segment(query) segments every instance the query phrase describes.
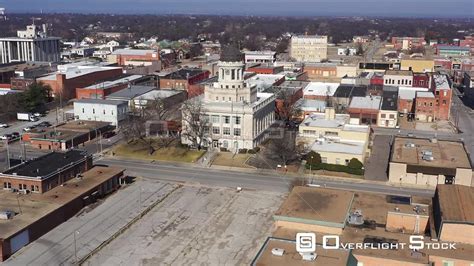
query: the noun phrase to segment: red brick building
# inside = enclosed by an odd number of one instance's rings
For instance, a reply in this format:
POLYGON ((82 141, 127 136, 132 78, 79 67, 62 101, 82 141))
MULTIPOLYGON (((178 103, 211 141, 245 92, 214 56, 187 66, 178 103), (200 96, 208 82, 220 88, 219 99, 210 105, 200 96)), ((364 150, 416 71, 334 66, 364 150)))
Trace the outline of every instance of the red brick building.
POLYGON ((284 67, 282 66, 271 66, 259 65, 257 66, 251 67, 246 70, 248 72, 252 72, 258 74, 277 74, 284 71, 284 67))
POLYGON ((410 49, 423 47, 426 43, 424 37, 392 37, 391 41, 394 46, 395 49, 399 49, 410 50, 410 49))
POLYGON ((434 93, 436 100, 437 109, 436 114, 436 118, 440 120, 449 120, 452 98, 452 91, 451 84, 449 79, 446 75, 440 74, 433 74, 431 78, 432 84, 431 88, 434 93))
POLYGON ((165 76, 160 78, 159 85, 160 83, 160 89, 168 89, 183 90, 188 91, 190 85, 194 85, 209 78, 210 72, 199 69, 180 69, 165 76))
POLYGON ((18 202, 21 201, 21 210, 9 219, 3 220, 0 224, 0 262, 6 260, 18 250, 39 238, 57 226, 71 218, 83 208, 110 193, 118 189, 120 185, 125 182, 124 169, 113 167, 108 167, 96 166, 91 169, 81 174, 81 178, 74 178, 65 182, 63 186, 59 186, 42 194, 36 193, 32 193, 25 195, 15 193, 5 190, 0 190, 0 205, 2 210, 14 210, 18 209, 18 202))
POLYGON ((88 170, 92 167, 92 157, 83 151, 75 150, 71 150, 65 153, 53 152, 13 167, 0 174, 0 184, 3 184, 3 189, 15 189, 19 191, 27 191, 40 193, 44 193, 58 186, 84 172, 88 170))
POLYGON ((417 92, 416 95, 415 110, 415 114, 416 120, 424 122, 431 122, 435 120, 436 120, 437 112, 436 113, 437 108, 436 99, 433 93, 431 92, 417 92))
POLYGON ((56 73, 43 77, 37 79, 37 81, 41 82, 50 86, 52 89, 54 97, 62 97, 62 100, 68 100, 76 97, 76 88, 83 88, 97 83, 104 80, 112 78, 119 77, 124 73, 121 67, 76 67, 63 71, 59 71, 56 73))
POLYGON ((76 88, 76 99, 105 99, 105 97, 111 94, 126 88, 130 85, 134 85, 150 79, 145 76, 141 75, 124 75, 119 78, 113 78, 109 80, 82 88, 76 88))
POLYGON ((430 87, 430 79, 427 73, 413 73, 413 87, 417 87, 428 88, 430 87))
POLYGON ((383 73, 377 72, 371 72, 373 73, 370 79, 369 84, 372 85, 384 85, 383 73))

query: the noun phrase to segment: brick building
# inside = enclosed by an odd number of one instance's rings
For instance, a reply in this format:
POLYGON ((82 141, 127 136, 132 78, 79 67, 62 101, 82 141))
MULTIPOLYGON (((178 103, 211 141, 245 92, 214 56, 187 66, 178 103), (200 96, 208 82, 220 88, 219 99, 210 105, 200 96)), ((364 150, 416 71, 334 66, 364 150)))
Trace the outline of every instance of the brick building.
POLYGON ((120 184, 124 183, 124 169, 113 167, 108 167, 96 166, 86 172, 82 173, 80 178, 73 178, 63 183, 63 186, 59 186, 42 194, 36 193, 23 194, 13 193, 7 190, 0 190, 0 210, 11 210, 16 212, 6 220, 0 220, 0 262, 5 260, 23 247, 36 240, 57 226, 71 218, 83 208, 110 193, 118 189, 120 184), (18 202, 21 202, 21 210, 19 210, 18 202))
POLYGON ((124 75, 119 78, 115 78, 85 87, 81 88, 76 88, 76 99, 105 99, 105 97, 113 93, 121 90, 126 88, 131 85, 134 85, 140 83, 145 82, 151 78, 141 75, 124 75))
POLYGON ((336 78, 337 76, 337 64, 331 63, 306 63, 303 67, 303 71, 306 72, 310 81, 315 81, 326 78, 336 78))
POLYGON ((426 45, 426 41, 425 41, 424 37, 392 37, 391 42, 395 49, 399 49, 408 50, 416 48, 420 48, 426 45))
POLYGON ((153 62, 160 62, 160 55, 157 50, 149 49, 118 49, 108 56, 108 61, 112 63, 116 63, 121 66, 138 65, 143 65, 145 66, 153 64, 153 62))
POLYGON ((30 132, 23 134, 22 139, 30 143, 32 147, 43 150, 61 151, 66 151, 72 148, 76 147, 97 137, 103 133, 114 129, 110 125, 110 123, 97 121, 86 121, 77 120, 58 126, 54 129, 40 130, 33 130, 30 132))
POLYGON ((246 71, 248 72, 252 72, 258 74, 276 74, 280 73, 284 71, 284 67, 282 66, 275 66, 257 65, 259 66, 254 66, 247 69, 246 71))
POLYGON ((76 97, 76 88, 83 88, 94 84, 104 80, 116 77, 120 77, 123 73, 122 67, 108 67, 86 66, 73 66, 44 77, 39 78, 36 80, 50 86, 52 89, 54 97, 60 97, 64 100, 68 100, 76 97))
POLYGON ((382 96, 373 96, 369 95, 364 97, 353 97, 348 108, 348 112, 351 118, 358 118, 361 124, 377 124, 377 122, 379 111, 382 101, 382 96))
POLYGON ((166 89, 183 90, 188 91, 189 86, 196 84, 209 78, 211 72, 198 69, 180 69, 165 76, 161 77, 159 82, 160 86, 160 89, 166 89))
POLYGON ((431 122, 435 120, 436 120, 436 113, 437 106, 435 97, 433 93, 431 92, 416 92, 415 115, 416 120, 424 122, 431 122))
POLYGON ((418 87, 429 88, 430 86, 430 79, 428 74, 424 73, 413 73, 413 87, 418 87))
POLYGON ((65 153, 57 152, 53 152, 29 161, 22 163, 7 170, 0 174, 0 183, 2 183, 4 189, 15 189, 19 191, 27 191, 40 193, 44 193, 56 187, 86 171, 92 167, 92 157, 83 151, 77 150, 71 150, 65 153))
POLYGON ((439 74, 433 74, 431 80, 432 81, 431 85, 431 89, 434 93, 436 100, 437 109, 436 112, 436 118, 440 120, 449 120, 451 107, 452 98, 452 94, 451 83, 447 75, 439 74))
POLYGON ((416 93, 421 91, 422 92, 428 92, 429 90, 428 88, 410 87, 398 87, 398 112, 404 115, 408 115, 414 117, 416 93))

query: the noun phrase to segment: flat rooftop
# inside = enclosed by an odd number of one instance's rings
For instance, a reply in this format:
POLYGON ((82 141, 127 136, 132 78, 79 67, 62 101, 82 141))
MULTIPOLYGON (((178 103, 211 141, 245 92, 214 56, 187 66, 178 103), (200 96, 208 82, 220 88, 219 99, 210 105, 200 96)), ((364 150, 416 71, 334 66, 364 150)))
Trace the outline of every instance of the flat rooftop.
POLYGON ((52 152, 32 160, 30 160, 4 171, 1 175, 14 175, 24 177, 30 177, 35 179, 39 177, 43 177, 51 174, 66 166, 76 163, 82 160, 87 157, 87 153, 83 151, 79 150, 71 150, 65 153, 61 152, 52 152))
POLYGON ((385 75, 389 75, 406 76, 413 76, 413 71, 409 70, 386 70, 385 73, 385 75))
POLYGON ((471 187, 459 185, 443 185, 445 184, 437 186, 439 205, 440 205, 441 215, 444 222, 474 223, 474 187, 471 187))
POLYGON ((301 255, 296 250, 296 241, 276 238, 268 238, 257 256, 252 266, 283 266, 298 265, 335 266, 344 266, 348 265, 349 257, 352 251, 343 249, 331 250, 324 249, 321 247, 317 247, 316 250, 317 258, 313 261, 303 261, 301 255), (276 256, 272 254, 272 249, 277 248, 285 250, 283 256, 276 256))
POLYGON ((321 141, 317 141, 313 144, 311 148, 313 151, 320 152, 342 153, 349 154, 357 155, 361 155, 365 153, 365 141, 343 141, 345 140, 337 141, 332 141, 326 140, 322 142, 321 141))
POLYGON ((149 49, 119 49, 117 50, 116 50, 111 54, 116 55, 129 55, 144 56, 148 54, 155 53, 157 53, 157 50, 149 49))
POLYGON ((56 80, 56 75, 59 74, 64 74, 66 75, 66 79, 70 79, 90 74, 98 72, 111 70, 118 69, 123 69, 120 67, 113 67, 93 66, 79 66, 75 67, 71 67, 65 70, 61 70, 48 75, 43 77, 36 79, 40 81, 45 80, 56 80))
POLYGON ((328 189, 298 186, 293 188, 287 199, 283 203, 275 214, 276 216, 280 216, 303 219, 306 220, 326 222, 344 224, 353 201, 354 193, 349 191, 328 189))
POLYGON ((328 96, 333 96, 340 84, 339 83, 335 83, 315 82, 310 82, 308 86, 304 89, 304 95, 309 95, 328 96))
POLYGON ((417 91, 418 92, 428 92, 429 90, 428 88, 416 87, 398 87, 398 96, 400 99, 411 100, 415 99, 417 91))
MULTIPOLYGON (((407 164, 409 166, 421 167, 413 170, 420 170, 420 172, 428 173, 432 172, 433 174, 442 173, 449 169, 455 170, 457 168, 471 169, 471 164, 463 143, 461 142, 438 140, 435 143, 428 139, 406 138, 396 137, 393 143, 392 151, 391 162, 407 164), (434 159, 432 161, 422 160, 423 152, 431 152, 434 159)), ((410 173, 410 167, 406 170, 410 173)))
POLYGON ((177 79, 181 80, 183 79, 187 79, 200 74, 207 71, 197 68, 184 68, 173 72, 161 78, 164 79, 177 79))
POLYGON ((114 105, 119 106, 117 105, 127 104, 127 102, 125 101, 115 100, 97 99, 90 99, 84 98, 86 99, 78 99, 74 100, 74 103, 92 104, 109 105, 114 105))
POLYGON ((335 115, 334 119, 326 119, 326 117, 324 113, 310 113, 304 120, 299 127, 303 126, 312 127, 334 128, 342 128, 344 125, 349 123, 350 117, 348 114, 335 114, 335 115))
MULTIPOLYGON (((374 193, 368 193, 354 192, 354 199, 349 211, 361 210, 365 220, 374 220, 377 225, 375 229, 354 227, 349 225, 344 228, 341 238, 341 243, 350 243, 363 242, 366 237, 376 237, 382 239, 389 239, 394 240, 399 243, 409 243, 409 238, 411 234, 406 234, 386 231, 384 227, 387 221, 387 213, 396 209, 397 212, 417 215, 413 208, 417 205, 421 205, 426 211, 418 215, 428 215, 428 207, 423 207, 431 204, 431 198, 427 197, 411 197, 411 204, 403 204, 391 203, 387 201, 386 195, 374 193)), ((402 261, 428 265, 428 255, 434 255, 449 258, 467 260, 472 260, 472 254, 474 254, 474 246, 470 245, 457 243, 455 251, 449 250, 431 250, 425 249, 418 253, 413 253, 407 246, 403 249, 384 250, 380 249, 362 249, 353 250, 354 256, 361 255, 388 259, 398 263, 402 261)), ((288 243, 295 239, 297 232, 311 232, 307 230, 300 230, 290 229, 283 227, 279 227, 273 232, 273 237, 283 239, 289 239, 288 243)), ((316 232, 316 242, 318 245, 322 244, 322 238, 323 234, 316 232)), ((305 265, 302 261, 297 262, 296 260, 284 265, 305 265)), ((318 255, 326 252, 321 247, 315 251, 318 255)), ((287 246, 281 245, 281 248, 291 252, 291 246, 287 246)), ((431 241, 429 237, 425 236, 424 239, 425 243, 439 241, 431 241)), ((332 208, 342 208, 338 205, 333 205, 332 208)), ((452 187, 452 185, 444 185, 447 187, 452 187)), ((269 255, 271 255, 271 249, 269 249, 269 255)), ((463 188, 473 189, 465 186, 463 188)), ((313 189, 323 189, 321 188, 310 188, 313 189)), ((312 265, 310 262, 305 264, 312 265)), ((462 204, 461 201, 456 204, 462 204)))
POLYGON ((109 80, 105 81, 89 86, 85 87, 85 89, 98 89, 100 90, 105 89, 116 86, 122 84, 135 81, 140 79, 144 77, 144 75, 125 75, 124 77, 112 80, 109 80))
POLYGON ((118 91, 107 96, 106 99, 115 99, 126 100, 130 100, 136 97, 138 97, 146 93, 156 89, 156 87, 150 86, 145 86, 133 85, 128 88, 118 91))
POLYGON ((0 238, 6 239, 27 227, 44 216, 59 208, 78 197, 112 177, 124 171, 124 169, 113 167, 107 167, 95 166, 90 170, 82 174, 82 179, 72 179, 63 184, 65 186, 59 186, 43 194, 33 193, 24 195, 15 193, 5 190, 0 190, 0 211, 10 210, 17 213, 11 220, 0 220, 0 238), (20 211, 18 206, 22 207, 20 211))
POLYGON ((140 96, 140 100, 150 100, 163 99, 179 94, 183 93, 183 91, 181 90, 152 90, 140 96))
POLYGON ((379 110, 380 106, 381 106, 382 98, 381 96, 367 96, 363 97, 353 97, 350 103, 349 108, 364 109, 379 110))
POLYGON ((110 123, 106 122, 99 121, 85 120, 73 120, 75 121, 70 121, 64 124, 60 125, 56 127, 56 130, 65 130, 78 131, 82 132, 89 131, 97 129, 101 129, 105 127, 110 126, 110 123))

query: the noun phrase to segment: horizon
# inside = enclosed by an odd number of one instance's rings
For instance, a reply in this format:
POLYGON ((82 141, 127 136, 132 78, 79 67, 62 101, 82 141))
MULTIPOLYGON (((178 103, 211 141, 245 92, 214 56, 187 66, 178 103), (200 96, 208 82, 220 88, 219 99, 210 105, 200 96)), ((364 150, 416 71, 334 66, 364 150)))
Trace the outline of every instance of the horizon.
POLYGON ((295 1, 287 0, 262 0, 254 3, 250 0, 237 0, 231 3, 222 4, 220 0, 207 0, 200 2, 189 0, 138 0, 133 2, 125 0, 86 0, 66 3, 59 0, 44 0, 40 3, 36 0, 17 0, 13 3, 8 3, 4 0, 0 0, 0 6, 6 8, 6 12, 12 14, 52 14, 56 13, 85 14, 132 15, 203 15, 246 16, 279 17, 329 17, 333 16, 342 17, 419 18, 450 18, 467 19, 474 18, 474 4, 467 0, 458 0, 453 2, 418 0, 416 4, 409 0, 400 0, 395 3, 391 2, 382 3, 374 0, 363 0, 356 3, 345 0, 330 1, 326 0, 299 0, 295 1), (451 8, 454 6, 464 6, 467 8, 451 8))

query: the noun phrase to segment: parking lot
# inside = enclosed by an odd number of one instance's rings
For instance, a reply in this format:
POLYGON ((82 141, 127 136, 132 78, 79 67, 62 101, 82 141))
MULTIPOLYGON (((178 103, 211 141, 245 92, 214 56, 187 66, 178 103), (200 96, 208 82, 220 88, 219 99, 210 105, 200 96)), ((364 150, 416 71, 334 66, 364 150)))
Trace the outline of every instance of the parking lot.
POLYGON ((199 265, 242 265, 249 264, 272 229, 272 216, 283 200, 283 194, 258 191, 243 191, 239 193, 232 189, 203 187, 199 186, 185 186, 177 190, 134 225, 87 261, 86 265, 199 265))

